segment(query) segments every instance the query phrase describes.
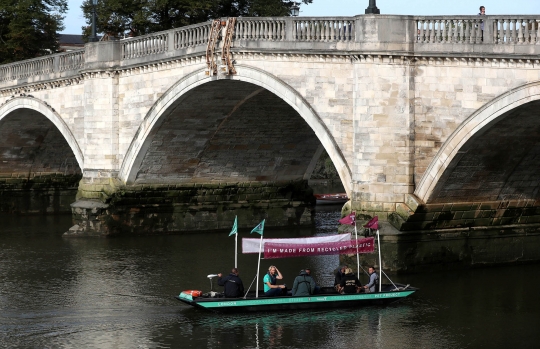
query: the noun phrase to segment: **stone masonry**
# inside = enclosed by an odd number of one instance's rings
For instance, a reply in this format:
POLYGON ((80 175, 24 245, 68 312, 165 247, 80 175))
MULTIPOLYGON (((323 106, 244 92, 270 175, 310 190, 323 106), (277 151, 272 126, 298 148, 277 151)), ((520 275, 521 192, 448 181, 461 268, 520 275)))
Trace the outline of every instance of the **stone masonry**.
MULTIPOLYGON (((9 136, 18 132, 32 133, 31 124, 47 123, 56 127, 61 150, 70 164, 77 163, 82 177, 73 209, 80 229, 85 224, 82 217, 94 216, 92 234, 106 234, 124 229, 114 222, 126 222, 126 231, 132 231, 134 213, 159 221, 157 230, 169 232, 190 229, 187 207, 194 197, 203 197, 214 186, 241 189, 245 183, 266 183, 261 188, 281 188, 280 198, 259 196, 246 201, 246 206, 287 198, 280 217, 268 225, 301 224, 309 221, 309 189, 303 186, 318 147, 322 145, 334 163, 351 201, 346 207, 389 222, 400 231, 455 229, 537 223, 540 181, 536 180, 539 83, 540 28, 537 16, 485 16, 481 33, 478 16, 434 17, 368 15, 355 17, 238 19, 232 48, 236 75, 208 75, 205 55, 209 28, 207 23, 125 40, 91 43, 81 50, 0 66, 0 131, 9 136), (184 201, 165 201, 179 189, 200 184, 204 195, 197 191, 184 201), (152 194, 134 204, 131 195, 146 187, 152 194), (162 204, 168 209, 148 209, 162 204)), ((1 171, 4 177, 33 176, 40 171, 28 168, 25 152, 16 154, 17 140, 2 136, 0 160, 9 162, 1 171)), ((210 215, 218 221, 212 228, 224 228, 234 210, 224 215, 210 215)), ((222 202, 216 203, 205 212, 219 212, 222 202)), ((196 199, 200 209, 208 202, 196 199)))

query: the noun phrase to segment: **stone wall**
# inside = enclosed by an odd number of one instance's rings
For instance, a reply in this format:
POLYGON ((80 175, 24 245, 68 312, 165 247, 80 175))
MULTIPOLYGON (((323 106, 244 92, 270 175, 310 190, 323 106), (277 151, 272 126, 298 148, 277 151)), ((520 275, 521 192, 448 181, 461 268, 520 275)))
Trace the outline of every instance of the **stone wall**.
POLYGON ((70 205, 74 202, 76 196, 81 175, 79 174, 66 175, 58 173, 46 174, 34 175, 29 178, 25 175, 9 177, 0 177, 0 212, 4 212, 20 214, 54 214, 71 213, 71 209, 70 205))
POLYGON ((307 185, 307 181, 301 181, 281 183, 263 182, 229 183, 196 183, 186 184, 117 186, 107 194, 94 192, 96 197, 109 197, 104 201, 88 199, 92 190, 102 190, 104 186, 85 184, 83 179, 81 189, 87 198, 79 200, 72 205, 75 225, 67 234, 72 236, 91 235, 111 235, 124 233, 137 234, 156 234, 231 229, 235 216, 238 216, 238 228, 251 229, 259 223, 262 219, 266 219, 266 227, 274 227, 294 225, 312 225, 313 192, 307 185))

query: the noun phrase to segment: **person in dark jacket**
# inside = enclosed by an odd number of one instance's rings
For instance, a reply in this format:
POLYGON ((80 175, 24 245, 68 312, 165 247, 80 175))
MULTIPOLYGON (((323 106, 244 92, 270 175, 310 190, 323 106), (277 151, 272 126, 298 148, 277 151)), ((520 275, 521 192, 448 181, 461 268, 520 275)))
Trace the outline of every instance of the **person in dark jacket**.
MULTIPOLYGON (((317 283, 313 277, 312 277, 315 282, 315 289, 314 294, 316 294, 320 293, 320 288, 317 284, 317 283)), ((310 268, 305 268, 305 273, 306 271, 307 275, 311 276, 311 272, 310 268)))
POLYGON ((231 273, 227 276, 223 278, 221 273, 218 274, 218 286, 224 286, 224 293, 225 297, 229 298, 233 298, 242 297, 244 292, 244 287, 242 281, 239 277, 239 273, 237 268, 232 268, 231 273))
POLYGON ((351 269, 348 267, 345 271, 345 274, 341 280, 340 287, 341 285, 341 293, 350 294, 355 293, 359 293, 362 288, 362 286, 356 275, 354 275, 351 269))
POLYGON ((304 270, 301 270, 299 275, 295 278, 292 289, 292 296, 307 296, 315 294, 315 288, 316 284, 312 277, 304 270))
POLYGON ((341 293, 341 280, 343 277, 345 273, 345 270, 349 267, 346 265, 342 265, 337 271, 336 269, 334 273, 335 275, 335 279, 334 286, 336 290, 337 291, 341 293))

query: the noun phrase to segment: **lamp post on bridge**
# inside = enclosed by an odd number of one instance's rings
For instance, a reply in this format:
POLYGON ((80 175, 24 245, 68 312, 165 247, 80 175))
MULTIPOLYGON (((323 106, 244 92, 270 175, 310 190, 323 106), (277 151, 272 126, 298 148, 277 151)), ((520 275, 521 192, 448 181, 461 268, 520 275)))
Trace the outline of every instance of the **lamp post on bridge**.
POLYGON ((377 8, 376 4, 376 0, 370 0, 368 8, 365 10, 365 14, 380 14, 380 10, 377 8))
POLYGON ((293 1, 293 5, 291 7, 291 15, 295 17, 299 16, 300 8, 300 2, 293 1))
POLYGON ((96 32, 96 8, 98 0, 92 0, 93 9, 92 14, 92 33, 90 38, 89 39, 90 42, 97 42, 98 40, 96 32))

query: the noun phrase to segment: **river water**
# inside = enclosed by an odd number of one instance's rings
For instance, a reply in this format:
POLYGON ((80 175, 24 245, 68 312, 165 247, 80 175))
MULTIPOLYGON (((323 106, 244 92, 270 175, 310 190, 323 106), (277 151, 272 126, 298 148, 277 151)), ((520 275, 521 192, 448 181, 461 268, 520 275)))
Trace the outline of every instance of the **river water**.
MULTIPOLYGON (((411 297, 389 306, 337 310, 221 315, 194 309, 173 298, 182 290, 193 289, 208 291, 211 287, 206 275, 220 272, 227 273, 234 263, 234 237, 228 237, 228 232, 157 236, 106 238, 63 238, 61 234, 71 226, 71 217, 26 217, 2 216, 0 230, 0 348, 447 348, 537 348, 540 340, 539 264, 408 275, 391 276, 394 282, 409 283, 421 289, 411 297)), ((339 264, 337 256, 273 260, 284 275, 286 283, 290 285, 300 269, 310 266, 319 284, 332 283, 332 271, 339 264)), ((317 225, 314 229, 266 230, 265 237, 293 237, 331 234, 335 232, 339 212, 324 211, 317 213, 317 225)), ((256 274, 257 255, 239 255, 238 264, 246 288, 256 274)), ((261 267, 264 271, 271 262, 262 260, 261 267)), ((240 237, 248 237, 248 231, 241 232, 240 237)))

